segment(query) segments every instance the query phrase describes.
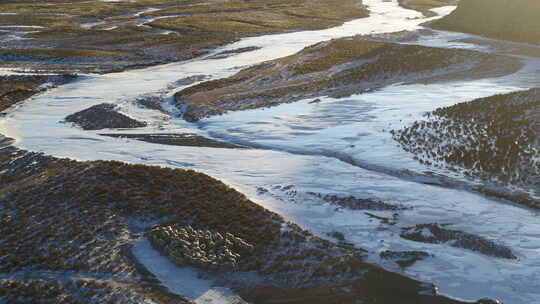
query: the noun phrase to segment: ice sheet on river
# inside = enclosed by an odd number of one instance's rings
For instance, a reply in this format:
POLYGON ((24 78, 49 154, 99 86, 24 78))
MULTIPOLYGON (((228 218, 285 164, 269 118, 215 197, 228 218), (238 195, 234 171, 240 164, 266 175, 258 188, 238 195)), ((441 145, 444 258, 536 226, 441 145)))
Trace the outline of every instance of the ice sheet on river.
MULTIPOLYGON (((365 164, 387 167, 393 170, 405 169, 426 170, 397 147, 385 130, 415 120, 425 111, 471 99, 525 88, 538 81, 537 65, 530 64, 521 72, 502 79, 490 79, 441 85, 406 85, 389 87, 380 91, 340 100, 324 99, 319 103, 300 102, 269 109, 234 113, 205 121, 199 125, 191 125, 177 119, 163 122, 162 114, 132 106, 129 100, 146 93, 156 92, 179 79, 203 74, 218 77, 227 77, 243 66, 292 54, 307 46, 323 40, 353 35, 416 29, 424 20, 419 13, 398 7, 396 1, 366 0, 372 11, 372 17, 348 22, 342 26, 327 30, 284 34, 245 39, 215 52, 255 46, 261 49, 217 60, 196 60, 101 76, 92 75, 39 96, 14 109, 0 124, 0 133, 16 138, 19 147, 52 155, 86 160, 107 159, 146 164, 196 169, 223 180, 262 205, 307 229, 321 235, 334 231, 342 232, 347 240, 371 251, 370 260, 392 268, 379 259, 379 252, 386 250, 416 250, 430 252, 434 257, 418 262, 406 270, 407 274, 419 279, 435 283, 443 294, 473 300, 483 297, 499 298, 507 303, 522 304, 539 303, 540 259, 540 221, 537 213, 457 189, 441 188, 351 165, 329 156, 333 153, 355 158, 365 164), (131 117, 162 121, 149 127, 148 132, 183 132, 209 134, 236 141, 248 141, 274 150, 235 150, 166 146, 125 139, 102 137, 94 132, 86 132, 58 123, 67 115, 104 102, 118 103, 131 117), (451 224, 451 229, 466 231, 511 247, 518 260, 497 259, 454 247, 408 241, 399 237, 400 228, 426 223, 451 224), (391 216, 397 212, 398 223, 393 226, 386 225, 358 210, 345 210, 307 196, 308 191, 375 199, 411 207, 405 210, 371 212, 381 216, 391 216), (261 193, 259 188, 272 189, 291 185, 297 194, 283 192, 261 193)), ((430 45, 485 49, 472 44, 447 41, 465 36, 461 34, 439 33, 421 42, 430 45)))

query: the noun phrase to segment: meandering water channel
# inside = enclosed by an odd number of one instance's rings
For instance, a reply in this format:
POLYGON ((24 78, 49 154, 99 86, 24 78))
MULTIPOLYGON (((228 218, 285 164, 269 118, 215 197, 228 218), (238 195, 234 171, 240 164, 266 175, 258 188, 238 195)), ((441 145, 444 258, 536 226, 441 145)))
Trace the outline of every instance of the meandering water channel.
MULTIPOLYGON (((363 0, 372 12, 370 17, 351 21, 339 27, 317 31, 299 32, 246 38, 200 59, 105 75, 84 75, 80 80, 43 93, 12 109, 0 123, 0 134, 15 138, 17 147, 56 156, 85 160, 113 160, 198 170, 221 180, 242 192, 256 202, 319 235, 335 231, 343 233, 348 241, 370 251, 369 260, 418 279, 436 284, 442 294, 468 300, 490 297, 514 304, 540 303, 540 218, 537 212, 495 200, 458 188, 447 188, 423 183, 431 176, 450 176, 451 172, 435 171, 418 163, 392 140, 389 130, 411 123, 427 111, 481 97, 529 88, 540 83, 540 60, 524 57, 525 66, 519 72, 503 77, 425 85, 421 84, 399 84, 369 93, 339 99, 323 98, 318 104, 307 100, 271 108, 238 112, 211 118, 192 124, 156 111, 137 108, 131 101, 142 94, 162 94, 170 97, 174 92, 167 89, 170 83, 183 78, 198 75, 208 75, 213 78, 227 77, 246 66, 296 53, 305 47, 324 40, 360 34, 386 33, 417 29, 427 20, 417 12, 400 8, 395 1, 363 0), (123 133, 190 132, 261 148, 241 150, 168 146, 100 136, 102 132, 84 131, 60 122, 65 116, 103 102, 117 103, 131 116, 150 122, 150 126, 142 130, 122 130, 123 133), (512 248, 518 260, 499 259, 444 245, 418 243, 400 238, 400 228, 425 223, 440 223, 499 242, 512 248), (361 211, 339 209, 313 196, 308 192, 375 199, 413 207, 407 210, 371 212, 380 216, 397 218, 397 225, 384 224, 361 211), (382 250, 420 250, 432 253, 434 257, 419 262, 403 271, 379 259, 382 250), (220 59, 206 59, 218 52, 254 46, 261 49, 220 59)), ((492 51, 489 47, 456 41, 471 35, 435 31, 435 35, 421 36, 415 43, 430 46, 492 51)), ((452 7, 436 10, 441 14, 449 13, 452 7)))

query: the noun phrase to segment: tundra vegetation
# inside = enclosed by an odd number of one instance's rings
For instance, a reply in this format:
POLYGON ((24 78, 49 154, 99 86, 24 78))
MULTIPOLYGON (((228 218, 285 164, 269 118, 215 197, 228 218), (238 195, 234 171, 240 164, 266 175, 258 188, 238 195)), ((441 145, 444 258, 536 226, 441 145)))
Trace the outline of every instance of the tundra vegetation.
POLYGON ((117 106, 114 104, 102 103, 104 104, 99 104, 73 114, 67 116, 64 122, 73 124, 80 127, 85 130, 99 130, 109 128, 139 128, 147 126, 146 122, 139 121, 129 117, 128 116, 117 111, 117 106))
POLYGON ((182 252, 182 259, 172 259, 182 266, 190 265, 217 276, 234 286, 245 299, 261 303, 286 300, 292 303, 327 303, 330 298, 342 303, 356 303, 358 299, 392 301, 400 298, 403 303, 462 303, 436 295, 433 286, 391 273, 363 261, 362 250, 334 243, 317 237, 249 200, 245 196, 215 179, 194 171, 145 166, 106 161, 84 162, 55 158, 7 147, 0 150, 1 189, 0 202, 0 299, 9 303, 88 303, 94 301, 133 303, 187 303, 180 298, 169 293, 130 254, 130 245, 142 238, 150 238, 158 250, 169 256, 182 252), (257 285, 235 282, 233 273, 253 273, 262 279, 257 285))
POLYGON ((308 47, 296 54, 282 58, 265 62, 245 69, 230 77, 208 81, 184 89, 175 94, 176 105, 183 110, 183 119, 190 121, 196 121, 209 116, 222 114, 230 111, 243 110, 271 106, 303 99, 323 96, 342 97, 373 90, 393 83, 404 82, 425 82, 443 81, 456 78, 470 78, 474 75, 497 75, 506 74, 519 69, 522 65, 518 59, 464 50, 434 48, 412 45, 404 45, 379 41, 366 40, 361 37, 353 37, 322 42, 308 47))
POLYGON ((30 97, 51 87, 64 84, 76 78, 75 75, 54 75, 32 76, 0 76, 0 111, 6 110, 10 107, 30 97))
MULTIPOLYGON (((333 233, 336 243, 318 237, 247 199, 244 195, 215 179, 195 171, 137 165, 108 161, 83 162, 56 158, 7 146, 10 140, 0 135, 0 303, 189 303, 179 296, 171 294, 131 255, 131 245, 142 239, 149 239, 154 248, 180 266, 191 266, 233 288, 245 299, 257 303, 353 303, 456 304, 463 303, 436 294, 436 287, 385 270, 364 261, 364 250, 345 243, 343 234, 333 233), (257 284, 238 279, 244 274, 257 276, 257 284)), ((1 3, 0 28, 5 39, 0 42, 0 58, 3 66, 70 71, 105 72, 199 56, 216 47, 247 36, 335 26, 349 19, 367 16, 368 12, 357 0, 250 1, 146 0, 117 2, 76 0, 68 3, 58 0, 8 0, 1 3)), ((192 120, 229 111, 265 106, 323 95, 345 96, 400 81, 430 81, 471 72, 476 67, 492 66, 495 62, 515 69, 520 65, 512 59, 466 51, 436 49, 353 39, 341 39, 315 45, 298 54, 249 68, 230 78, 202 83, 176 94, 177 103, 188 103, 192 112, 184 117, 192 120)), ((51 86, 71 80, 73 75, 58 76, 11 76, 0 79, 0 111, 5 109, 51 86)), ((469 250, 470 243, 488 241, 433 225, 404 228, 401 237, 433 243, 456 242, 469 250), (419 229, 428 229, 437 239, 419 239, 419 229)), ((330 204, 354 210, 402 211, 405 207, 375 200, 336 195, 312 194, 330 204)), ((381 258, 394 260, 403 267, 430 256, 424 252, 381 252, 381 258)), ((401 3, 422 10, 446 2, 411 0, 401 3)), ((119 121, 113 105, 99 105, 96 109, 119 121)), ((488 242, 485 246, 498 250, 508 258, 514 258, 510 250, 488 242)), ((536 115, 537 109, 519 103, 515 111, 536 115)), ((493 125, 488 117, 474 117, 480 128, 493 125)), ((512 116, 509 125, 530 123, 512 116)), ((453 119, 450 109, 434 115, 453 119)), ((120 117, 133 127, 143 123, 120 117)), ((524 182, 521 174, 507 181, 524 182)), ((496 303, 481 299, 478 303, 496 303)))
MULTIPOLYGON (((414 154, 416 159, 424 164, 463 172, 466 176, 486 182, 492 182, 504 186, 514 186, 527 190, 540 189, 540 88, 531 90, 493 96, 438 109, 426 115, 426 119, 418 121, 402 129, 392 131, 394 139, 407 151, 414 154)), ((488 194, 498 195, 538 209, 538 192, 532 194, 536 199, 521 195, 515 196, 502 194, 512 192, 507 189, 499 192, 491 188, 486 190, 488 194)))
POLYGON ((17 67, 23 65, 28 68, 73 71, 98 72, 109 72, 134 67, 188 59, 202 55, 215 48, 235 41, 243 37, 263 34, 332 27, 350 19, 368 17, 368 10, 357 0, 311 0, 289 1, 282 0, 256 1, 231 0, 221 1, 187 0, 150 0, 113 2, 94 0, 89 1, 77 0, 68 2, 52 0, 39 1, 31 0, 2 0, 0 20, 0 36, 4 36, 0 45, 0 62, 3 67, 17 67))

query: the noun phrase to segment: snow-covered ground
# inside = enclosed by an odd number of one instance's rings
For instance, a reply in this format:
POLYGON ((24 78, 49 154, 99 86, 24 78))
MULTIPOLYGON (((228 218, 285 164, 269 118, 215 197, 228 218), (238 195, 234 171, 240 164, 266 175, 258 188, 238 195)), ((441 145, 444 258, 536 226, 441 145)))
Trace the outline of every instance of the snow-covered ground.
MULTIPOLYGON (((348 240, 371 251, 370 260, 391 268, 379 259, 379 252, 386 250, 423 250, 432 253, 434 257, 418 262, 405 272, 410 276, 436 284, 445 295, 471 300, 487 297, 499 298, 506 303, 523 304, 540 303, 540 223, 537 212, 486 198, 466 191, 428 185, 395 173, 409 170, 419 173, 430 170, 414 160, 393 141, 388 131, 418 119, 426 111, 472 99, 527 88, 538 82, 540 65, 531 59, 521 72, 506 77, 428 85, 396 85, 374 92, 341 99, 322 98, 322 102, 310 104, 308 100, 272 108, 233 113, 191 124, 179 119, 168 119, 154 111, 142 110, 130 105, 128 101, 141 94, 152 93, 173 94, 165 89, 169 83, 182 78, 204 74, 215 78, 229 76, 248 65, 292 54, 309 45, 325 40, 358 34, 382 33, 416 29, 427 20, 417 12, 400 8, 395 1, 365 0, 372 12, 371 17, 352 21, 332 29, 248 38, 213 52, 256 46, 261 49, 222 59, 210 60, 201 59, 106 75, 88 75, 77 81, 40 95, 13 109, 0 123, 0 133, 16 138, 18 147, 58 156, 86 160, 107 159, 154 165, 196 169, 222 180, 242 192, 255 201, 303 227, 321 235, 334 231, 342 232, 348 240), (85 132, 60 122, 65 116, 103 102, 119 103, 128 115, 151 121, 150 128, 126 132, 191 132, 258 145, 265 149, 241 150, 165 146, 130 140, 98 136, 98 132, 85 132), (400 228, 426 223, 447 223, 452 228, 494 240, 512 248, 518 260, 497 259, 450 246, 419 243, 399 238, 400 228), (393 226, 383 224, 360 211, 339 209, 312 196, 308 192, 377 199, 413 207, 409 210, 370 212, 380 216, 391 217, 397 212, 398 223, 393 226), (292 185, 295 191, 282 191, 283 186, 292 185), (261 186, 270 191, 263 193, 258 190, 261 186)), ((196 278, 191 270, 173 269, 182 275, 169 276, 155 252, 144 249, 145 243, 137 243, 135 252, 147 267, 171 290, 187 296, 174 280, 182 278, 196 278)), ((422 37, 417 44, 485 50, 485 46, 452 41, 472 36, 438 31, 435 36, 422 37)), ((208 282, 196 281, 198 285, 210 289, 208 282)), ((443 170, 432 174, 451 174, 443 170)), ((450 9, 436 10, 447 14, 450 9)))
POLYGON ((188 300, 192 301, 196 304, 239 304, 246 303, 230 289, 223 287, 213 287, 211 280, 201 278, 198 270, 190 267, 181 268, 169 261, 169 259, 159 254, 150 244, 148 240, 139 240, 133 246, 132 251, 135 257, 150 271, 172 292, 181 295, 188 300))
POLYGON ((10 68, 0 68, 0 76, 10 76, 14 75, 23 76, 39 75, 48 74, 46 75, 55 74, 53 73, 42 73, 31 71, 27 71, 18 69, 10 68))

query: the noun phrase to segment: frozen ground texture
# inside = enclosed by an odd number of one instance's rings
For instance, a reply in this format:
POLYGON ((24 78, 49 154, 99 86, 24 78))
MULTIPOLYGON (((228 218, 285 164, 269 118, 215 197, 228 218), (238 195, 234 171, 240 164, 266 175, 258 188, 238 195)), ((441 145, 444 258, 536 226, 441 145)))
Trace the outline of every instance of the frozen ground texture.
MULTIPOLYGON (((539 303, 540 294, 537 284, 540 280, 540 224, 536 212, 458 189, 440 187, 422 183, 438 181, 417 173, 431 170, 434 177, 453 173, 426 167, 396 145, 388 131, 415 122, 424 112, 477 98, 529 88, 538 83, 538 62, 524 58, 527 66, 517 73, 507 77, 428 85, 396 85, 374 92, 342 99, 322 98, 320 103, 312 103, 308 100, 269 109, 240 112, 205 120, 195 126, 180 120, 163 120, 163 113, 134 107, 130 101, 141 94, 153 92, 169 96, 166 90, 168 84, 185 77, 210 74, 211 78, 226 77, 238 71, 241 67, 292 54, 309 45, 328 39, 354 35, 417 29, 419 23, 426 21, 416 12, 400 8, 395 1, 365 0, 373 13, 370 18, 350 22, 328 30, 284 34, 244 39, 217 52, 255 46, 260 49, 222 59, 210 60, 197 60, 102 76, 88 75, 76 83, 66 85, 35 98, 10 112, 0 124, 0 133, 16 138, 18 147, 48 154, 85 160, 108 159, 145 164, 196 169, 222 180, 239 190, 255 201, 303 227, 321 235, 334 231, 341 232, 348 241, 370 250, 370 261, 401 271, 380 259, 379 253, 386 250, 415 250, 428 252, 434 256, 416 263, 404 271, 407 275, 437 284, 443 294, 473 300, 487 296, 500 299, 507 303, 522 304, 539 303), (258 150, 238 150, 165 146, 128 140, 102 137, 94 132, 86 132, 57 123, 68 115, 103 102, 114 102, 131 117, 149 122, 149 128, 132 132, 154 132, 162 127, 167 133, 189 131, 267 148, 258 150), (464 231, 510 247, 518 260, 499 259, 442 244, 427 244, 404 240, 399 236, 401 228, 428 223, 450 224, 449 229, 464 231), (345 210, 313 197, 309 192, 376 199, 413 208, 399 211, 371 211, 379 216, 391 217, 397 212, 395 225, 385 224, 365 214, 364 210, 345 210), (257 191, 262 187, 268 192, 257 191)), ((416 43, 424 45, 490 51, 485 47, 453 40, 470 37, 463 34, 437 32, 432 36, 421 37, 416 43)))

